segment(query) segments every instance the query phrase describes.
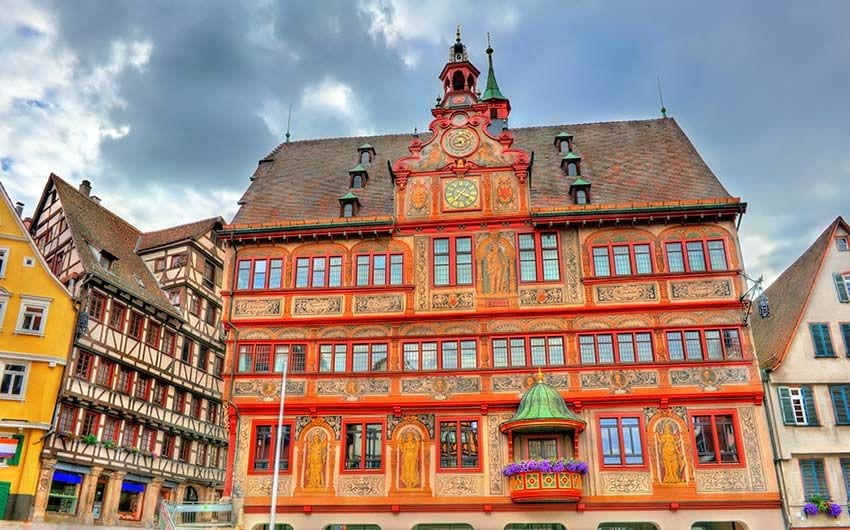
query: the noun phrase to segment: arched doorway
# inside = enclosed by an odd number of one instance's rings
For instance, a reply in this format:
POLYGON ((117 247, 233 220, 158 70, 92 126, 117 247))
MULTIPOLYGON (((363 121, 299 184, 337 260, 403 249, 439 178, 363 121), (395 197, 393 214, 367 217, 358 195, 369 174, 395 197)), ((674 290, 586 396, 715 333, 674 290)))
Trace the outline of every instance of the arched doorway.
MULTIPOLYGON (((187 504, 191 503, 192 504, 198 503, 199 498, 197 490, 191 486, 187 486, 184 492, 183 503, 187 504)), ((183 522, 190 523, 194 523, 196 514, 193 512, 187 512, 183 514, 183 522)))

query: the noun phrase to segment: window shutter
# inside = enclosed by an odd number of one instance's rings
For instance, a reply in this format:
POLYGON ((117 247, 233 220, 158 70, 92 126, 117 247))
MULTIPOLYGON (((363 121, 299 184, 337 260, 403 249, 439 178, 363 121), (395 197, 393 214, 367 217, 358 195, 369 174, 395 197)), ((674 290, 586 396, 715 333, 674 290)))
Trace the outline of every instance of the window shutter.
POLYGON ((833 386, 830 389, 835 414, 836 424, 850 424, 850 406, 848 406, 848 397, 847 388, 842 386, 833 386))
POLYGON ((806 501, 813 496, 818 495, 828 497, 829 495, 828 486, 825 480, 824 465, 823 460, 815 459, 799 461, 806 501))
POLYGON ((831 340, 830 332, 828 324, 810 324, 810 330, 815 350, 815 357, 835 357, 835 352, 831 340))
POLYGON ((790 392, 788 387, 779 387, 778 391, 783 420, 784 425, 794 425, 795 423, 793 408, 790 396, 790 392))
POLYGON ((812 389, 809 385, 801 387, 801 392, 804 402, 808 425, 820 425, 818 418, 814 399, 812 389))
POLYGON ((838 297, 839 302, 844 303, 850 303, 850 295, 848 295, 847 286, 841 273, 833 273, 833 280, 837 291, 838 297))
POLYGON ((850 357, 850 324, 845 323, 840 325, 841 327, 845 349, 846 356, 850 357))

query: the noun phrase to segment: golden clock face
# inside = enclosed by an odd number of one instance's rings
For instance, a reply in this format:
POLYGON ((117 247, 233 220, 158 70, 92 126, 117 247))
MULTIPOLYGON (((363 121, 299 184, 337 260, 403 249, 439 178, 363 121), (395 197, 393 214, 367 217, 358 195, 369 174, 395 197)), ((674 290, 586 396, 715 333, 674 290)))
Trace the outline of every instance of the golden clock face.
POLYGON ((477 147, 478 139, 475 133, 468 128, 452 129, 446 133, 443 138, 443 146, 447 153, 456 157, 462 157, 471 154, 477 147))
POLYGON ((469 208, 477 203, 478 195, 478 188, 476 183, 471 180, 465 179, 454 180, 448 183, 445 188, 445 197, 447 204, 453 208, 469 208))

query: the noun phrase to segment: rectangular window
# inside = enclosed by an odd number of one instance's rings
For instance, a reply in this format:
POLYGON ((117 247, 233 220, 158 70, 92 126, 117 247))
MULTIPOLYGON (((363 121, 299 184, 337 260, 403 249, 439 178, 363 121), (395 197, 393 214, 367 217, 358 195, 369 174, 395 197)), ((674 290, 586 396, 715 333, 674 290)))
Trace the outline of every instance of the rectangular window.
POLYGON ((161 329, 161 325, 157 323, 152 320, 149 320, 145 339, 145 343, 150 346, 155 348, 158 346, 161 329))
POLYGON ((124 325, 126 307, 123 305, 113 300, 108 323, 109 327, 110 327, 119 331, 123 331, 123 323, 124 325))
POLYGON ((816 409, 811 387, 809 386, 803 386, 801 387, 778 387, 778 390, 784 425, 819 425, 816 409))
POLYGON ((550 460, 558 458, 560 453, 558 439, 550 437, 536 437, 532 438, 528 438, 525 450, 526 458, 533 460, 550 460))
POLYGON ((477 367, 477 340, 445 340, 437 342, 403 343, 404 370, 409 371, 447 370, 466 369, 473 369, 477 367))
POLYGON ((192 441, 186 438, 181 438, 181 444, 179 453, 178 457, 179 461, 184 462, 189 462, 191 453, 192 441))
POLYGON ((284 360, 287 359, 287 370, 291 373, 303 373, 305 369, 306 345, 276 345, 275 350, 274 371, 280 373, 284 370, 284 360))
POLYGON ((665 244, 669 272, 699 272, 728 270, 728 262, 724 240, 694 240, 679 242, 669 242, 665 244))
POLYGON ((689 272, 699 272, 706 271, 706 267, 705 256, 702 242, 687 242, 686 244, 689 272))
POLYGON ((741 359, 743 355, 741 346, 739 330, 733 328, 728 329, 706 330, 668 331, 666 335, 669 359, 673 361, 690 361, 736 359, 741 359))
MULTIPOLYGON (((263 472, 272 471, 274 467, 275 448, 277 433, 274 425, 255 425, 254 444, 252 451, 253 459, 252 457, 251 469, 255 472, 263 472)), ((289 470, 290 465, 291 449, 290 425, 283 425, 281 436, 280 469, 285 472, 289 470)))
POLYGON ((95 378, 95 383, 100 386, 107 388, 111 388, 113 373, 114 373, 115 363, 105 358, 100 357, 99 360, 98 366, 95 378))
POLYGON ((841 425, 845 425, 850 424, 850 385, 834 385, 829 387, 830 394, 832 399, 835 416, 836 424, 841 425))
POLYGON ((403 277, 403 254, 378 254, 376 255, 360 255, 356 256, 356 286, 370 286, 401 285, 403 277))
POLYGON ((135 397, 142 400, 147 400, 150 387, 151 381, 150 377, 140 373, 137 378, 134 394, 135 397))
POLYGON ((433 278, 434 286, 449 286, 472 285, 472 246, 470 237, 453 237, 451 238, 434 238, 433 243, 433 278))
POLYGON ((475 469, 479 468, 479 426, 477 420, 440 420, 439 425, 440 455, 439 470, 475 469))
POLYGON ((253 346, 249 345, 239 345, 238 365, 237 370, 240 372, 250 372, 252 368, 253 346))
POLYGON ((48 310, 49 302, 36 302, 28 300, 24 298, 21 303, 20 313, 16 330, 18 332, 38 334, 43 334, 45 329, 48 310))
POLYGON ((651 334, 647 332, 637 332, 633 333, 619 333, 615 336, 611 334, 579 335, 579 343, 580 363, 585 364, 602 364, 621 363, 652 362, 654 359, 651 334))
POLYGON ((210 423, 218 423, 219 416, 218 411, 219 411, 218 404, 210 401, 208 404, 206 421, 210 423))
POLYGON ((206 372, 208 368, 209 356, 209 350, 206 346, 200 345, 199 347, 197 361, 197 367, 202 371, 206 372))
POLYGON ((840 326, 844 343, 846 356, 850 358, 850 324, 846 323, 842 323, 840 326))
POLYGON ((75 377, 88 381, 90 380, 92 366, 94 361, 94 356, 89 352, 82 350, 78 350, 78 357, 75 369, 75 377))
POLYGON ((100 438, 102 442, 110 441, 113 442, 118 442, 119 428, 121 420, 117 418, 109 416, 105 416, 104 423, 100 438))
POLYGON ((133 371, 130 369, 122 367, 118 367, 118 374, 117 383, 115 389, 118 392, 129 395, 131 393, 133 378, 133 371))
POLYGON ((715 271, 728 269, 727 261, 724 243, 722 240, 712 240, 707 242, 707 246, 709 257, 709 262, 711 270, 715 271))
POLYGON ((296 259, 296 279, 295 288, 304 287, 316 288, 329 287, 339 287, 341 284, 342 256, 317 256, 310 258, 304 257, 296 259))
POLYGON ((128 332, 130 336, 140 341, 142 338, 144 326, 144 316, 134 311, 131 311, 130 314, 128 332))
POLYGON ((258 373, 270 371, 270 363, 271 345, 256 345, 254 353, 254 360, 253 371, 258 373))
POLYGON ((175 390, 174 396, 172 404, 173 411, 179 414, 184 414, 185 410, 186 400, 186 393, 184 390, 176 389, 175 390))
POLYGON ((606 247, 597 247, 593 249, 593 257, 595 276, 610 276, 611 273, 609 257, 609 249, 606 247))
POLYGON ((154 260, 154 271, 156 272, 160 272, 166 269, 166 259, 164 258, 158 258, 154 260))
POLYGON ((186 262, 186 254, 179 254, 171 257, 171 268, 179 268, 183 266, 186 262))
POLYGON ((162 442, 161 451, 162 456, 169 459, 173 457, 173 453, 175 442, 175 436, 171 434, 164 433, 162 442))
POLYGON ((57 429, 59 433, 73 433, 75 427, 78 408, 65 404, 61 404, 57 422, 57 429))
POLYGON ((151 402, 161 407, 164 407, 166 403, 168 385, 157 381, 154 385, 153 392, 151 398, 151 402))
POLYGON ((218 321, 218 308, 212 303, 208 301, 206 308, 205 315, 204 319, 207 324, 212 325, 216 325, 218 321))
POLYGON ((0 361, 0 398, 9 398, 16 399, 25 397, 25 385, 27 377, 28 363, 0 361))
POLYGON ((813 496, 821 496, 829 500, 830 496, 824 466, 824 461, 821 459, 800 459, 799 462, 804 491, 804 496, 807 501, 813 496))
POLYGON ((644 466, 644 457, 641 433, 640 417, 604 417, 599 419, 600 431, 600 438, 602 446, 603 466, 644 466))
POLYGON ((379 423, 362 423, 350 423, 345 425, 345 445, 344 470, 382 470, 382 454, 383 442, 382 437, 383 425, 379 423))
POLYGON ((239 260, 237 268, 237 289, 240 290, 248 289, 250 284, 251 270, 251 260, 239 260))
POLYGON ((99 420, 99 415, 93 411, 87 410, 83 414, 83 418, 81 426, 80 436, 97 435, 99 420))
POLYGON ((668 265, 668 272, 686 272, 685 264, 683 254, 682 244, 677 242, 678 243, 668 243, 665 245, 666 249, 668 265))
POLYGON ((211 289, 214 287, 215 277, 215 265, 211 262, 209 260, 205 260, 204 264, 203 279, 203 283, 206 287, 211 289))
POLYGON ((555 281, 560 280, 560 269, 557 234, 553 232, 547 233, 536 233, 522 234, 518 236, 520 282, 555 281))
POLYGON ((814 323, 809 325, 815 351, 815 357, 834 357, 836 356, 831 339, 829 324, 823 323, 814 323))
POLYGON ((565 362, 563 337, 557 336, 549 337, 520 337, 498 338, 492 339, 491 346, 493 358, 493 367, 498 368, 534 366, 562 366, 565 362))
POLYGON ((740 463, 734 418, 732 414, 718 414, 696 415, 692 417, 694 438, 698 457, 699 465, 735 464, 740 463))
POLYGON ((593 248, 593 259, 595 276, 602 277, 611 275, 624 276, 635 274, 652 274, 651 252, 649 244, 625 244, 593 248))
MULTIPOLYGON (((156 431, 152 429, 148 428, 143 428, 141 437, 140 442, 140 449, 146 451, 153 451, 154 446, 156 439, 156 431)), ((163 457, 165 454, 163 451, 163 457)))
POLYGON ((123 429, 121 435, 121 439, 120 443, 122 447, 129 448, 135 448, 136 444, 139 426, 129 421, 125 420, 123 429))
POLYGON ((162 352, 170 356, 174 355, 175 348, 176 336, 174 332, 167 330, 163 333, 162 352))
POLYGON ((615 275, 632 275, 629 251, 629 246, 613 246, 614 269, 615 275))
POLYGON ((838 251, 846 251, 850 250, 850 243, 848 243, 848 238, 846 237, 838 237, 840 238, 836 238, 836 247, 838 251))
POLYGON ((845 491, 850 499, 850 459, 844 458, 840 460, 842 472, 843 480, 845 487, 845 491))
POLYGON ((0 278, 5 277, 5 272, 6 266, 8 262, 9 252, 9 248, 0 248, 0 278))
POLYGON ((106 304, 107 300, 105 296, 94 292, 92 292, 88 308, 88 314, 91 319, 102 323, 105 315, 106 304))
POLYGON ((634 252, 636 274, 648 274, 652 273, 652 266, 650 245, 646 244, 639 244, 633 246, 634 252))

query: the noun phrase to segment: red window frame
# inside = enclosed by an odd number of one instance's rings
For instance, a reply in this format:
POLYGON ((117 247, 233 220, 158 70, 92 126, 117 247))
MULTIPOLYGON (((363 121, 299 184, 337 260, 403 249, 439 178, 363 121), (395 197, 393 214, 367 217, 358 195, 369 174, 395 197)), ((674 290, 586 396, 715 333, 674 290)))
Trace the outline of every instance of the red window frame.
MULTIPOLYGON (((277 435, 276 427, 278 422, 270 420, 252 420, 250 434, 251 432, 248 465, 248 475, 265 475, 272 474, 274 470, 274 458, 276 449, 277 435), (268 469, 255 469, 255 462, 257 450, 256 437, 258 427, 270 427, 269 458, 268 469)), ((286 468, 281 467, 280 472, 287 475, 292 474, 293 462, 293 438, 295 429, 294 422, 290 421, 284 421, 282 425, 289 428, 289 442, 281 453, 281 462, 285 457, 287 464, 286 468)))
POLYGON ((173 455, 176 437, 175 435, 168 433, 163 433, 163 438, 161 448, 161 457, 172 459, 173 455))
POLYGON ((295 256, 293 260, 295 270, 292 276, 293 288, 299 289, 308 288, 320 289, 323 288, 335 289, 345 287, 345 257, 340 254, 325 254, 327 255, 307 256, 295 256), (324 281, 322 285, 313 285, 313 273, 316 259, 325 259, 325 268, 324 281), (331 258, 340 258, 340 274, 339 285, 330 286, 331 258), (300 286, 297 283, 298 280, 299 260, 307 260, 307 284, 300 286))
POLYGON ((201 417, 203 399, 197 394, 192 394, 191 416, 196 419, 200 419, 201 417))
POLYGON ((98 366, 95 375, 95 379, 94 383, 105 388, 111 388, 114 378, 114 374, 116 366, 115 362, 100 356, 98 360, 98 366), (101 375, 105 368, 107 371, 106 376, 106 381, 101 381, 101 375))
POLYGON ((198 294, 192 293, 190 298, 189 311, 192 315, 199 317, 202 313, 203 301, 202 297, 198 294))
POLYGON ((75 367, 75 377, 90 382, 92 369, 94 362, 95 355, 85 350, 78 350, 78 356, 75 367))
POLYGON ((167 399, 167 394, 168 386, 166 383, 159 381, 155 381, 153 385, 153 389, 151 397, 151 402, 161 407, 165 407, 167 399))
POLYGON ((157 431, 154 429, 146 427, 143 427, 141 431, 141 435, 139 436, 140 450, 152 452, 154 448, 156 442, 157 436, 157 431))
POLYGON ((594 277, 603 278, 625 278, 633 276, 647 276, 656 272, 653 262, 653 241, 636 241, 634 242, 613 242, 602 245, 595 245, 591 246, 590 255, 590 260, 594 277), (614 247, 627 247, 630 265, 630 274, 617 274, 614 255, 614 247), (649 247, 649 256, 650 272, 637 272, 637 262, 634 246, 645 246, 649 247), (596 263, 594 249, 603 248, 607 249, 607 253, 609 273, 605 275, 600 275, 596 269, 596 263))
POLYGON ((405 257, 404 252, 379 252, 375 253, 358 253, 353 258, 353 265, 354 287, 372 287, 397 286, 404 285, 404 267, 405 257), (381 284, 376 284, 374 280, 375 268, 374 263, 376 257, 385 257, 385 281, 381 284), (398 265, 401 269, 401 281, 398 283, 392 283, 392 266, 393 268, 392 258, 401 256, 401 263, 398 265), (368 258, 367 269, 368 267, 368 279, 366 283, 359 283, 359 260, 363 257, 368 258))
POLYGON ((134 448, 137 443, 139 435, 139 425, 133 423, 127 420, 126 419, 124 425, 121 431, 121 439, 120 443, 123 447, 127 447, 134 448), (128 431, 129 427, 130 438, 129 442, 125 439, 126 437, 125 435, 128 431))
POLYGON ((142 340, 145 326, 145 317, 141 313, 130 310, 129 323, 127 330, 128 335, 140 341, 142 340))
POLYGON ((206 422, 215 424, 217 423, 218 415, 218 404, 209 400, 206 417, 206 422))
POLYGON ((191 459, 192 441, 191 439, 184 437, 180 437, 180 449, 178 453, 178 461, 189 463, 191 459))
POLYGON ((198 350, 198 355, 196 361, 196 367, 205 372, 207 371, 209 359, 209 348, 199 343, 198 350))
POLYGON ((76 428, 78 421, 78 416, 79 408, 74 406, 69 405, 63 402, 60 406, 60 410, 57 419, 57 431, 60 433, 75 433, 76 428))
POLYGON ((130 396, 131 391, 133 387, 134 373, 132 369, 119 365, 117 368, 117 380, 115 388, 116 391, 130 396), (123 374, 127 374, 126 379, 122 379, 123 374))
POLYGON ((100 436, 101 442, 111 441, 115 443, 119 442, 119 435, 122 431, 121 426, 121 419, 110 415, 104 415, 104 421, 100 436))
POLYGON ((593 333, 581 333, 576 335, 575 344, 579 364, 585 366, 593 366, 600 365, 605 366, 618 365, 620 364, 629 366, 634 365, 646 365, 656 362, 657 349, 653 332, 649 330, 632 330, 606 329, 606 330, 593 333), (611 335, 612 352, 613 358, 611 362, 600 362, 599 343, 598 337, 603 335, 611 335), (649 343, 652 350, 652 359, 648 361, 640 360, 637 337, 638 334, 648 334, 650 339, 649 343), (631 342, 634 354, 634 361, 623 361, 621 357, 619 335, 624 335, 627 334, 631 335, 631 342), (584 363, 582 357, 582 337, 593 337, 595 361, 592 363, 584 363))
POLYGON ((185 253, 182 253, 171 256, 171 261, 170 268, 179 268, 184 266, 187 262, 185 253))
POLYGON ((204 313, 204 320, 207 324, 211 325, 215 325, 218 320, 218 307, 209 301, 207 303, 206 310, 204 313))
POLYGON ((162 326, 158 323, 149 318, 148 322, 148 326, 145 338, 145 343, 150 346, 156 348, 158 347, 162 326))
POLYGON ((125 305, 113 300, 111 306, 108 324, 110 328, 123 332, 127 309, 126 305, 125 305))
POLYGON ((437 444, 436 453, 437 464, 436 471, 439 472, 456 473, 471 472, 481 472, 482 468, 481 438, 482 424, 480 417, 472 416, 464 416, 462 417, 445 417, 436 419, 436 423, 437 435, 436 440, 437 444), (454 423, 454 427, 456 438, 456 443, 460 446, 460 423, 466 421, 473 421, 477 422, 476 431, 476 445, 477 465, 474 467, 462 467, 462 453, 459 446, 456 452, 456 461, 457 467, 443 467, 442 462, 442 441, 443 423, 454 423))
POLYGON ((730 254, 730 250, 727 238, 723 237, 713 237, 711 238, 677 239, 667 239, 662 241, 664 257, 664 262, 668 272, 674 274, 679 274, 717 272, 727 272, 732 270, 732 263, 730 254), (706 267, 704 271, 692 271, 688 254, 687 243, 695 243, 697 242, 701 243, 703 258, 706 267), (726 268, 716 270, 712 268, 708 245, 709 242, 714 242, 719 240, 723 245, 726 264, 726 268), (667 245, 673 243, 677 243, 681 245, 684 271, 672 271, 670 264, 667 245))
POLYGON ((242 258, 237 261, 237 265, 234 272, 235 275, 233 283, 235 290, 241 291, 260 290, 275 290, 284 288, 284 284, 286 260, 283 256, 268 256, 266 257, 242 258), (262 287, 254 287, 254 280, 257 262, 266 262, 265 277, 262 287), (272 265, 272 261, 280 261, 280 278, 279 285, 272 287, 270 283, 272 265), (239 274, 241 265, 248 262, 248 273, 247 286, 243 287, 239 287, 239 274))
POLYGON ((102 323, 106 313, 107 298, 105 295, 92 291, 90 300, 89 301, 89 308, 88 312, 91 319, 102 323))
POLYGON ((693 449, 693 456, 695 467, 712 469, 721 468, 733 468, 746 467, 746 463, 744 447, 742 443, 742 434, 736 409, 712 409, 710 410, 689 410, 688 415, 690 431, 690 439, 693 449), (720 454, 718 438, 718 432, 715 419, 716 416, 731 416, 732 425, 735 432, 735 445, 738 458, 738 462, 734 462, 725 463, 720 461, 720 454), (696 439, 696 430, 694 426, 694 417, 710 417, 712 426, 714 451, 718 462, 708 463, 703 463, 699 461, 699 456, 696 439))
POLYGON ((521 442, 521 450, 523 455, 526 460, 531 460, 530 456, 529 441, 536 440, 555 440, 556 442, 557 458, 562 458, 563 454, 563 437, 553 434, 537 434, 535 435, 523 435, 521 442))
POLYGON ((166 268, 166 258, 156 258, 154 261, 154 271, 156 272, 160 272, 165 270, 166 268))
POLYGON ((185 414, 186 398, 187 395, 186 391, 179 389, 175 389, 174 398, 173 397, 172 407, 173 411, 179 414, 185 414))
POLYGON ((390 348, 389 342, 383 341, 342 341, 344 342, 322 343, 317 345, 317 354, 318 372, 327 374, 338 373, 382 373, 387 371, 388 367, 390 348), (366 353, 367 363, 367 369, 354 371, 354 351, 356 346, 365 346, 368 348, 366 353), (373 370, 374 362, 374 346, 384 346, 386 355, 385 359, 386 367, 382 370, 373 370), (345 346, 345 362, 344 370, 336 371, 337 346, 345 346), (329 370, 322 370, 323 347, 329 347, 331 356, 330 361, 329 370))
POLYGON ((152 380, 151 377, 141 373, 139 373, 136 378, 133 396, 138 399, 148 401, 152 384, 152 380))
POLYGON ((343 422, 341 433, 342 441, 342 452, 339 465, 341 474, 381 474, 385 472, 387 453, 387 445, 385 441, 387 430, 386 420, 382 418, 366 418, 355 420, 348 420, 343 422), (360 468, 346 468, 347 434, 347 429, 349 425, 358 425, 362 425, 361 456, 360 468), (366 468, 366 460, 367 438, 366 436, 367 425, 381 425, 380 437, 381 451, 381 464, 379 468, 366 468))
POLYGON ((529 335, 531 336, 503 335, 493 336, 490 341, 491 362, 494 369, 527 368, 541 366, 553 366, 562 367, 568 364, 566 338, 562 335, 551 335, 529 335), (525 365, 514 365, 512 362, 511 347, 511 340, 518 340, 520 339, 524 341, 525 357, 525 365), (546 358, 545 364, 533 364, 531 342, 534 339, 543 339, 546 358), (562 353, 564 361, 559 364, 555 364, 551 363, 550 340, 554 338, 561 338, 562 353), (500 340, 506 341, 507 364, 504 366, 497 366, 495 359, 495 349, 494 342, 500 340))
POLYGON ((449 337, 440 339, 413 341, 405 341, 400 344, 400 351, 402 371, 411 372, 424 372, 448 370, 455 371, 465 371, 479 369, 479 364, 480 356, 478 340, 476 337, 449 337), (422 348, 423 344, 430 344, 432 343, 436 344, 436 367, 427 369, 423 368, 423 359, 422 348), (444 368, 443 361, 443 348, 445 343, 456 343, 457 365, 453 368, 444 368), (463 368, 463 342, 471 342, 475 343, 475 366, 463 368), (417 356, 418 368, 408 368, 405 358, 406 345, 417 345, 417 356))
POLYGON ((97 436, 99 432, 100 422, 100 414, 88 409, 84 409, 83 417, 80 421, 80 435, 85 436, 92 435, 97 436), (89 424, 91 429, 89 432, 85 432, 87 423, 89 424))
POLYGON ((647 431, 645 430, 644 419, 641 414, 628 412, 627 413, 605 414, 601 414, 597 416, 596 427, 596 434, 599 441, 597 449, 597 456, 600 468, 608 470, 624 470, 647 469, 649 465, 649 455, 647 451, 647 431), (643 464, 625 464, 625 457, 626 459, 622 423, 623 418, 634 419, 638 419, 638 431, 640 435, 641 452, 643 464), (602 439, 602 428, 601 419, 617 419, 617 432, 620 451, 620 464, 605 464, 602 439))
POLYGON ((206 465, 206 461, 208 450, 208 445, 199 441, 198 441, 195 461, 197 465, 204 466, 206 465))
POLYGON ((473 237, 465 235, 453 235, 449 236, 432 237, 431 241, 431 286, 435 288, 439 288, 463 286, 474 286, 476 280, 475 253, 473 237), (470 266, 471 270, 469 283, 458 283, 457 276, 457 239, 468 239, 470 246, 470 266), (448 283, 437 285, 436 280, 436 270, 437 265, 435 260, 436 252, 436 242, 439 240, 448 240, 448 265, 449 278, 448 283))
POLYGON ((733 360, 744 360, 744 347, 742 330, 738 327, 730 326, 731 327, 709 328, 676 328, 664 330, 664 337, 665 345, 669 362, 719 362, 733 360), (688 359, 687 344, 685 337, 685 332, 698 332, 701 346, 701 357, 698 359, 688 359), (723 355, 721 359, 713 359, 708 357, 708 342, 706 338, 706 332, 718 331, 721 349, 723 355), (671 350, 669 340, 669 334, 678 333, 681 339, 683 346, 683 359, 673 359, 671 355, 671 350), (726 343, 724 332, 734 330, 738 336, 739 352, 734 356, 730 356, 726 343))
POLYGON ((526 284, 537 283, 553 283, 562 282, 563 274, 561 259, 561 253, 560 238, 558 232, 554 231, 543 231, 541 232, 524 232, 518 233, 516 237, 517 261, 517 277, 520 283, 526 284), (534 246, 533 250, 535 259, 535 265, 536 271, 534 280, 522 280, 521 265, 523 261, 521 256, 520 243, 521 236, 533 235, 534 246), (544 235, 554 235, 555 239, 555 248, 557 259, 557 264, 558 278, 548 280, 544 279, 543 256, 543 251, 552 249, 544 249, 542 245, 542 239, 544 235))
POLYGON ((174 355, 176 344, 176 333, 170 330, 166 329, 163 333, 162 352, 169 356, 173 357, 174 355))

